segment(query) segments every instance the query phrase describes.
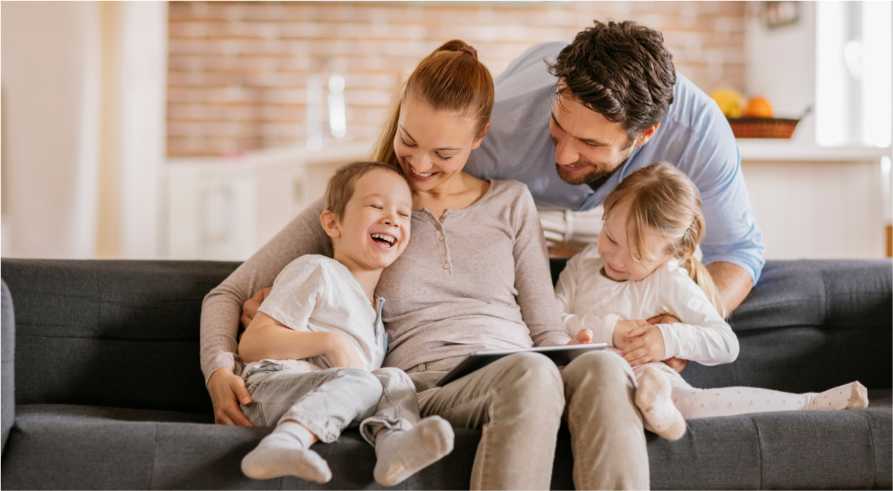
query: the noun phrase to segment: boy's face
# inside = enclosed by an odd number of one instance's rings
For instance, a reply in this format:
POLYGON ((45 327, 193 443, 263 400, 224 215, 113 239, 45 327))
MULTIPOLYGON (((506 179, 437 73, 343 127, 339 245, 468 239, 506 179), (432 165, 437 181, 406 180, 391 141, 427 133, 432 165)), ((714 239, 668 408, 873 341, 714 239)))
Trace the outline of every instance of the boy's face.
POLYGON ((326 230, 332 239, 335 258, 343 262, 351 269, 358 268, 366 270, 382 269, 393 263, 405 249, 410 239, 410 228, 412 204, 411 192, 407 183, 402 177, 391 171, 376 169, 365 174, 355 182, 353 194, 346 206, 342 217, 335 219, 331 229, 326 230))

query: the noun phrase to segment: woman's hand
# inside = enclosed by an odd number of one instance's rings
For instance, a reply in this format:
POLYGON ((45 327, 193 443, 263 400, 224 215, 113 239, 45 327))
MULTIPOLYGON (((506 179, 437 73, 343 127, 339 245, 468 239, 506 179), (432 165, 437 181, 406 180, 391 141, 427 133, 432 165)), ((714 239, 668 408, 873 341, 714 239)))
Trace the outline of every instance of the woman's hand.
POLYGON ((252 423, 244 414, 239 406, 239 402, 244 405, 249 405, 252 401, 242 378, 234 374, 230 368, 219 368, 213 372, 208 381, 208 390, 211 397, 214 410, 215 424, 236 425, 246 427, 253 427, 252 423))
POLYGON ((634 367, 650 362, 661 361, 665 359, 665 348, 662 334, 657 326, 645 322, 645 324, 636 327, 630 330, 625 334, 626 346, 623 348, 624 358, 634 367))
POLYGON ((240 320, 243 326, 247 328, 256 314, 259 307, 271 290, 271 287, 267 287, 262 289, 243 303, 240 320))
POLYGON ((333 368, 366 368, 366 363, 356 348, 355 343, 349 336, 340 331, 333 331, 327 334, 331 335, 325 356, 333 368))

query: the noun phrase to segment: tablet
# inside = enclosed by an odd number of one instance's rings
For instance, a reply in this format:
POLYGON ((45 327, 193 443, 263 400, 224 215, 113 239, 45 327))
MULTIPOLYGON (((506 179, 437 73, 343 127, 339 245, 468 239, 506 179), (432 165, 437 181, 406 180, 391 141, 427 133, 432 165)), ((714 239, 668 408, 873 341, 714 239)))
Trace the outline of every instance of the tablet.
POLYGON ((557 346, 534 347, 525 349, 498 351, 484 351, 476 353, 467 357, 439 380, 435 385, 442 386, 489 364, 501 358, 512 354, 525 352, 540 353, 548 357, 559 366, 565 366, 578 356, 589 351, 605 349, 609 346, 605 343, 594 343, 592 344, 582 344, 557 346))

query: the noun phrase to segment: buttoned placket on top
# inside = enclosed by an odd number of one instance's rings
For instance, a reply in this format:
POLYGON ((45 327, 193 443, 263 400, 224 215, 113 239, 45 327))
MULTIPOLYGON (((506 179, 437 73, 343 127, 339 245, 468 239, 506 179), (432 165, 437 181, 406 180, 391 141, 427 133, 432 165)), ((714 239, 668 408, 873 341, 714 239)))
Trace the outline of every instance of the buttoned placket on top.
POLYGON ((441 269, 448 274, 452 275, 453 267, 444 225, 444 223, 448 216, 450 210, 445 210, 439 220, 427 209, 422 209, 421 212, 433 223, 439 246, 441 257, 441 269))

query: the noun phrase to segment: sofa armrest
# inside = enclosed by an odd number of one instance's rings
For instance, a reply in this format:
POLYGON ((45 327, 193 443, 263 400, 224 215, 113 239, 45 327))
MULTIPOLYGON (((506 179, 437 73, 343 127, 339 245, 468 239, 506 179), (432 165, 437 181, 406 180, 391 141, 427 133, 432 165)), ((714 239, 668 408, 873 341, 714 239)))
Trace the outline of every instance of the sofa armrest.
POLYGON ((14 385, 15 379, 14 375, 15 335, 15 320, 12 299, 6 283, 2 281, 2 340, 2 388, 2 445, 4 449, 8 437, 15 418, 15 396, 14 385))

